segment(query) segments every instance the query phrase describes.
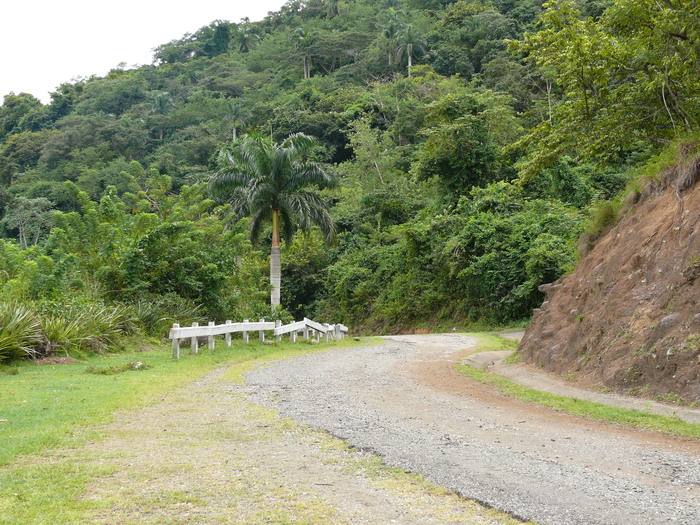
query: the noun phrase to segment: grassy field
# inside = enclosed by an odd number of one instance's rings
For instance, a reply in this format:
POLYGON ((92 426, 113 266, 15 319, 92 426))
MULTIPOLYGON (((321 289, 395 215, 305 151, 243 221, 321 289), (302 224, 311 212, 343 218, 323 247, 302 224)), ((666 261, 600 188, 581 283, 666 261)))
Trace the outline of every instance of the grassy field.
MULTIPOLYGON (((524 401, 546 406, 569 414, 646 430, 650 430, 683 437, 696 439, 700 439, 700 424, 686 422, 677 418, 649 413, 643 411, 609 406, 604 404, 597 403, 549 393, 522 386, 510 380, 476 368, 467 366, 458 366, 457 369, 466 376, 478 382, 494 386, 499 393, 524 401)), ((476 351, 502 350, 515 349, 517 343, 489 334, 468 334, 475 336, 479 341, 476 351)))
POLYGON ((235 342, 231 348, 221 345, 212 351, 206 349, 195 355, 186 355, 186 348, 180 360, 172 359, 169 345, 157 345, 144 351, 134 350, 110 354, 92 356, 74 363, 37 365, 32 362, 0 368, 0 524, 32 523, 78 523, 92 504, 79 498, 89 480, 104 474, 99 468, 63 461, 63 450, 80 447, 87 442, 103 439, 99 425, 109 422, 118 410, 138 408, 164 399, 180 385, 199 379, 217 368, 233 363, 241 363, 243 370, 261 361, 286 358, 330 348, 373 343, 370 339, 358 341, 349 338, 342 341, 315 344, 286 342, 270 344, 235 342))
POLYGON ((169 391, 185 382, 194 380, 223 365, 236 362, 248 362, 252 367, 257 360, 279 359, 323 349, 369 344, 371 339, 356 341, 348 337, 341 341, 314 344, 285 342, 270 344, 236 342, 229 348, 222 344, 212 351, 205 349, 196 355, 187 355, 188 348, 183 349, 183 357, 178 360, 172 359, 169 346, 156 346, 148 351, 132 351, 93 356, 71 364, 37 365, 29 361, 18 367, 2 367, 0 374, 0 467, 19 456, 50 447, 79 445, 79 440, 91 439, 84 429, 109 420, 117 409, 139 407, 166 396, 169 391))

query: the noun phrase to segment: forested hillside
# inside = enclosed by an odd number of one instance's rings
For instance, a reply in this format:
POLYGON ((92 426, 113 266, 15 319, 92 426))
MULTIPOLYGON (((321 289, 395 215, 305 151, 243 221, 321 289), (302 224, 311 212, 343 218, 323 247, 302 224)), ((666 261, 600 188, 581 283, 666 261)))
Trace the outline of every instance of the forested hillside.
POLYGON ((269 232, 254 246, 248 236, 249 219, 235 216, 225 197, 211 197, 207 181, 223 166, 220 151, 236 151, 242 135, 256 133, 280 142, 295 132, 315 136, 319 141, 310 158, 337 175, 339 185, 322 191, 336 225, 337 237, 329 246, 319 231, 296 235, 294 242, 282 246, 282 316, 313 317, 386 332, 425 325, 460 326, 476 321, 507 322, 526 319, 543 298, 537 286, 555 280, 575 265, 577 241, 587 226, 590 240, 614 215, 614 199, 643 166, 673 142, 697 133, 700 115, 700 15, 691 0, 594 0, 541 2, 537 0, 292 0, 260 22, 219 20, 154 50, 153 64, 60 85, 47 105, 28 93, 7 95, 0 109, 0 251, 0 316, 4 337, 27 335, 17 352, 45 352, 72 345, 105 345, 117 332, 139 330, 159 334, 174 320, 256 318, 270 315, 268 271, 269 232), (106 319, 106 325, 84 328, 79 319, 106 319))

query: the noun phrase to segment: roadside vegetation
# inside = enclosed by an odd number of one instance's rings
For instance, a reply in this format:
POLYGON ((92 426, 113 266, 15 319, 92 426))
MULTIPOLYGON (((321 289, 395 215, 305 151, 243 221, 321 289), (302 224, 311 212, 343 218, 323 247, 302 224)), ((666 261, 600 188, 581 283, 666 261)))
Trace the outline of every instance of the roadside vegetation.
MULTIPOLYGON (((155 49, 152 65, 114 69, 106 75, 60 84, 45 105, 30 93, 7 94, 0 107, 0 303, 12 305, 20 326, 0 319, 0 360, 26 355, 35 356, 101 350, 129 332, 163 336, 171 322, 304 317, 344 323, 366 332, 389 332, 431 325, 460 327, 525 321, 544 298, 537 286, 555 280, 575 265, 577 240, 588 224, 589 242, 616 218, 619 191, 670 143, 696 137, 700 118, 698 19, 691 3, 600 1, 344 0, 291 1, 259 22, 219 20, 155 49), (339 184, 317 191, 312 184, 303 187, 277 228, 253 213, 259 203, 240 201, 241 191, 209 193, 209 179, 228 170, 253 135, 277 145, 300 133, 315 138, 299 160, 321 168, 339 184), (281 273, 280 306, 270 312, 269 256, 280 232, 298 229, 309 230, 292 243, 280 238, 281 273), (74 319, 104 318, 106 325, 89 330, 74 319), (325 243, 334 230, 335 243, 325 243)), ((279 276, 275 246, 273 301, 279 276)))

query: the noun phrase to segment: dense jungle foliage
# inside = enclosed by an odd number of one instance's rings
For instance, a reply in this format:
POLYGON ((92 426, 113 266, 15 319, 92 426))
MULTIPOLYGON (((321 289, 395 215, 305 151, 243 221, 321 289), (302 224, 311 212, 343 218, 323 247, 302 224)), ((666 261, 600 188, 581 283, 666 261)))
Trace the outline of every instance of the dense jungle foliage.
POLYGON ((619 194, 635 171, 670 143, 698 132, 700 113, 700 13, 691 0, 556 0, 546 3, 536 0, 292 0, 260 22, 219 20, 154 50, 153 65, 114 69, 105 77, 93 77, 59 85, 47 105, 28 93, 8 94, 0 107, 0 357, 102 347, 126 331, 163 335, 172 322, 270 317, 268 267, 270 231, 254 246, 248 238, 249 219, 235 216, 226 200, 211 198, 206 181, 221 167, 220 151, 234 151, 242 134, 257 133, 278 142, 299 131, 319 139, 310 160, 325 163, 341 183, 322 192, 336 225, 336 241, 328 246, 318 231, 301 234, 283 248, 282 315, 344 323, 367 330, 389 331, 426 325, 448 327, 479 321, 508 322, 526 319, 543 298, 536 287, 557 278, 576 264, 576 244, 586 224, 619 194))

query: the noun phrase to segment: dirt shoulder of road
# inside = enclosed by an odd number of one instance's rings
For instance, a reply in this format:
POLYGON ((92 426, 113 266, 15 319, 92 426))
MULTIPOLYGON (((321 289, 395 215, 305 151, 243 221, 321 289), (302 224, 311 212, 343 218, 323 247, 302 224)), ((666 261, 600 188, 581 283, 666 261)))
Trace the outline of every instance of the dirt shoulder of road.
MULTIPOLYGON (((485 370, 506 378, 519 384, 537 390, 568 397, 618 407, 632 409, 676 418, 693 423, 700 423, 700 409, 689 408, 684 406, 662 403, 646 399, 580 388, 550 373, 545 372, 527 364, 521 363, 508 363, 506 359, 512 355, 513 351, 498 351, 476 352, 472 351, 465 354, 460 360, 462 364, 485 370)), ((522 332, 514 331, 497 334, 503 337, 517 341, 522 336, 522 332)))

